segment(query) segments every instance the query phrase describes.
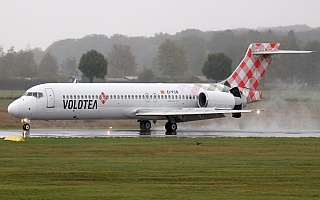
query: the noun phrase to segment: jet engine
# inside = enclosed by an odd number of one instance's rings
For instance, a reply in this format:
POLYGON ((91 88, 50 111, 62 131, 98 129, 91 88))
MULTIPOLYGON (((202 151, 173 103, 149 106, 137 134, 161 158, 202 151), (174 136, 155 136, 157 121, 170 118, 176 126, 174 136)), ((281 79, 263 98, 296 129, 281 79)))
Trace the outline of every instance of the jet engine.
POLYGON ((209 91, 204 91, 199 94, 198 105, 198 106, 202 108, 207 107, 224 108, 233 109, 235 105, 235 100, 234 96, 230 93, 223 92, 209 91))
MULTIPOLYGON (((207 91, 202 92, 199 94, 198 105, 198 106, 202 108, 207 107, 212 107, 225 109, 242 110, 242 108, 246 106, 247 102, 245 97, 243 97, 239 89, 240 88, 235 87, 230 90, 229 93, 225 92, 207 91)), ((233 112, 232 117, 236 118, 240 118, 241 117, 241 113, 234 113, 233 112)))

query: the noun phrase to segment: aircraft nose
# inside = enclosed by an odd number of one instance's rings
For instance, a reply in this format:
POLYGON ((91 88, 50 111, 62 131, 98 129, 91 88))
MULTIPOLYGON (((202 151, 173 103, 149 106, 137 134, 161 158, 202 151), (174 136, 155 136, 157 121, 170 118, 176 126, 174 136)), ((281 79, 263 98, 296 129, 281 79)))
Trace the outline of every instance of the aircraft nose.
POLYGON ((8 107, 8 113, 12 115, 13 116, 18 117, 19 113, 19 109, 18 105, 16 101, 12 102, 8 107))

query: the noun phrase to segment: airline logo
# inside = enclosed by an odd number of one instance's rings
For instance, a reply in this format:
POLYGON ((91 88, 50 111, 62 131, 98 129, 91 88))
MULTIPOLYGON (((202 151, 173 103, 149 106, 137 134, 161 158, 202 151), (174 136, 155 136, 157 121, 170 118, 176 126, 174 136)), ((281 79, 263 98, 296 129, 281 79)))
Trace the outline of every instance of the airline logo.
POLYGON ((64 109, 70 109, 74 110, 83 109, 97 109, 97 100, 63 100, 63 105, 64 109))
POLYGON ((105 104, 108 99, 104 92, 101 92, 100 97, 99 95, 99 99, 103 105, 104 104, 105 104))

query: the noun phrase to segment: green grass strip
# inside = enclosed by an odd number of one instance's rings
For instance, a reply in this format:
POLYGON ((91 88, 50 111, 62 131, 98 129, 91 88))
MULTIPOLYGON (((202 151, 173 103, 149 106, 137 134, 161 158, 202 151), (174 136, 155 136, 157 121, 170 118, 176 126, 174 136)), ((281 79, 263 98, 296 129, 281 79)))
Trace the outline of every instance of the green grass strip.
POLYGON ((27 138, 25 142, 13 142, 0 140, 0 199, 143 199, 320 199, 320 139, 316 138, 202 138, 198 139, 186 138, 88 138, 66 139, 42 138, 27 138), (197 145, 196 140, 202 144, 197 145))

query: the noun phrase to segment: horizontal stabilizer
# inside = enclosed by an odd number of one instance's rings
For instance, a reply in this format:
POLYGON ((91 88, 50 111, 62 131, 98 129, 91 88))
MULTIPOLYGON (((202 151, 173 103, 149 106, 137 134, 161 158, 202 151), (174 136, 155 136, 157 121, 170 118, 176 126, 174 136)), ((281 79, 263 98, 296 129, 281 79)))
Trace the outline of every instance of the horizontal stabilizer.
POLYGON ((290 50, 276 50, 274 51, 259 51, 253 52, 253 55, 268 55, 283 54, 307 54, 316 52, 314 51, 306 51, 290 50))

